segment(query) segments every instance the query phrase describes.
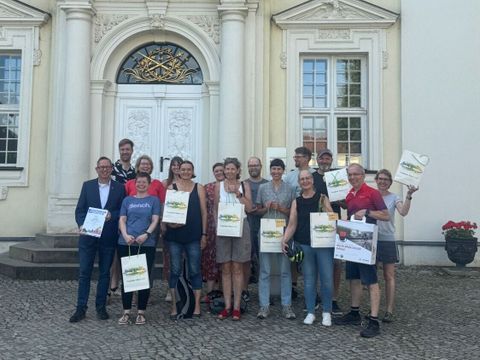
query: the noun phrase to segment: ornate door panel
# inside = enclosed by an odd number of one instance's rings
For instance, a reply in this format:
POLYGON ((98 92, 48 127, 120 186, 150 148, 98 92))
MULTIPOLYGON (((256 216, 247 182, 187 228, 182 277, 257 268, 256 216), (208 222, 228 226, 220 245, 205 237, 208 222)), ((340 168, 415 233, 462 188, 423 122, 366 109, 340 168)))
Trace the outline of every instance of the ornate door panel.
MULTIPOLYGON (((153 177, 159 179, 167 178, 170 159, 175 155, 190 160, 196 165, 200 163, 202 130, 201 121, 201 86, 149 85, 118 85, 115 128, 116 136, 116 141, 126 137, 135 143, 134 160, 143 154, 149 155, 154 163, 153 177)), ((195 170, 199 177, 201 170, 198 165, 195 170)))

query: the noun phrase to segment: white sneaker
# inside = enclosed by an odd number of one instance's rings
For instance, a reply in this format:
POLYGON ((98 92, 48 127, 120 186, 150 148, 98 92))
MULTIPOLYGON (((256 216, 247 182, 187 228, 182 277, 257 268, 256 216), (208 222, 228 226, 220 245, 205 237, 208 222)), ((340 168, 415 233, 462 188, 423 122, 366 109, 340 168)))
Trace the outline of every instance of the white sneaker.
POLYGON ((322 325, 328 327, 332 325, 331 316, 332 315, 328 312, 323 312, 322 315, 322 325))
POLYGON ((304 324, 308 325, 312 325, 315 320, 315 315, 311 313, 308 313, 303 322, 304 324))
POLYGON ((171 302, 172 300, 171 292, 169 290, 166 295, 165 300, 167 302, 171 302))

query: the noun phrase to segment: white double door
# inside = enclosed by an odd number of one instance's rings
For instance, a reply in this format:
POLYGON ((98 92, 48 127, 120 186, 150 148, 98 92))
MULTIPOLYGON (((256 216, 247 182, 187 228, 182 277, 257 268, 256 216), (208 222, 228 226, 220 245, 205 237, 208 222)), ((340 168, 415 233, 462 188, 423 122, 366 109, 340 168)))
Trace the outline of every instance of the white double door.
MULTIPOLYGON (((134 85, 118 85, 117 92, 115 123, 115 134, 116 142, 123 138, 130 138, 135 143, 133 161, 141 155, 146 154, 152 158, 154 165, 152 177, 158 179, 167 179, 170 161, 175 155, 191 161, 195 164, 200 164, 202 145, 202 110, 201 101, 202 85, 144 85, 136 84, 134 85)), ((197 177, 201 179, 201 167, 196 165, 195 170, 197 177)))

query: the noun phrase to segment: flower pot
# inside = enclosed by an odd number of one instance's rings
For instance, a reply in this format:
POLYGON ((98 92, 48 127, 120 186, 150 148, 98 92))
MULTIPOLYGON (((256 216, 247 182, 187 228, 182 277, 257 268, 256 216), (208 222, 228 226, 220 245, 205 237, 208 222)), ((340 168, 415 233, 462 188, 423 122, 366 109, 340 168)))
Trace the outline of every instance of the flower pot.
POLYGON ((473 261, 477 250, 477 238, 474 237, 466 239, 464 238, 456 238, 446 237, 446 242, 445 247, 449 259, 456 264, 457 267, 463 267, 473 261))

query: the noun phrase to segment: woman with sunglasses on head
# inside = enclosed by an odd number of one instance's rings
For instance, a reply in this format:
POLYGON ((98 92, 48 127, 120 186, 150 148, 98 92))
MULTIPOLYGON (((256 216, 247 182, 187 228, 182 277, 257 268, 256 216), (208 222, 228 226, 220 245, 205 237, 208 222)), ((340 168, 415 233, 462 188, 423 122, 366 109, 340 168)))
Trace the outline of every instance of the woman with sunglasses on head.
POLYGON ((187 192, 190 193, 188 204, 186 221, 185 225, 179 224, 165 223, 167 229, 165 235, 165 239, 170 252, 170 271, 169 286, 172 299, 172 307, 170 316, 173 320, 177 318, 177 312, 175 294, 176 287, 183 270, 182 262, 184 253, 186 258, 188 269, 188 277, 190 281, 194 292, 195 300, 195 307, 193 313, 193 317, 201 317, 200 303, 202 286, 201 265, 201 251, 206 245, 207 213, 205 191, 203 186, 191 180, 195 177, 194 170, 194 166, 192 162, 185 160, 180 165, 179 170, 179 177, 175 183, 170 185, 170 189, 187 192))
MULTIPOLYGON (((223 320, 231 316, 234 321, 240 320, 241 314, 240 307, 242 290, 244 283, 243 265, 251 260, 251 248, 250 231, 245 212, 244 216, 242 237, 217 236, 216 247, 216 261, 221 264, 222 280, 222 285, 225 302, 225 308, 219 313, 218 318, 223 320), (234 299, 232 307, 232 289, 234 299)), ((231 203, 244 204, 246 213, 252 210, 251 192, 249 184, 245 182, 240 181, 241 164, 237 158, 226 158, 224 162, 224 171, 225 177, 224 181, 218 182, 215 189, 215 210, 218 215, 218 203, 231 203)))
POLYGON ((401 216, 405 216, 409 213, 413 193, 419 189, 413 186, 408 186, 408 189, 405 201, 402 201, 399 196, 389 191, 393 181, 390 171, 385 169, 380 169, 375 176, 377 187, 381 194, 388 209, 390 216, 390 221, 377 221, 378 230, 377 263, 382 263, 385 285, 386 311, 382 321, 386 323, 394 322, 394 315, 393 315, 395 295, 395 265, 399 260, 397 247, 395 241, 395 215, 396 209, 401 216))
POLYGON ((304 280, 304 293, 307 310, 307 315, 304 320, 304 324, 308 325, 312 325, 315 319, 316 286, 318 277, 320 278, 321 288, 321 296, 323 309, 322 318, 322 325, 327 326, 331 326, 331 319, 333 288, 333 259, 334 247, 318 248, 312 248, 310 234, 310 213, 320 212, 334 212, 327 197, 319 192, 316 192, 313 181, 313 176, 309 170, 301 170, 298 175, 298 179, 301 190, 301 194, 292 203, 290 211, 289 221, 282 240, 282 247, 285 253, 288 246, 287 243, 293 237, 295 241, 300 244, 304 254, 302 265, 304 280))

